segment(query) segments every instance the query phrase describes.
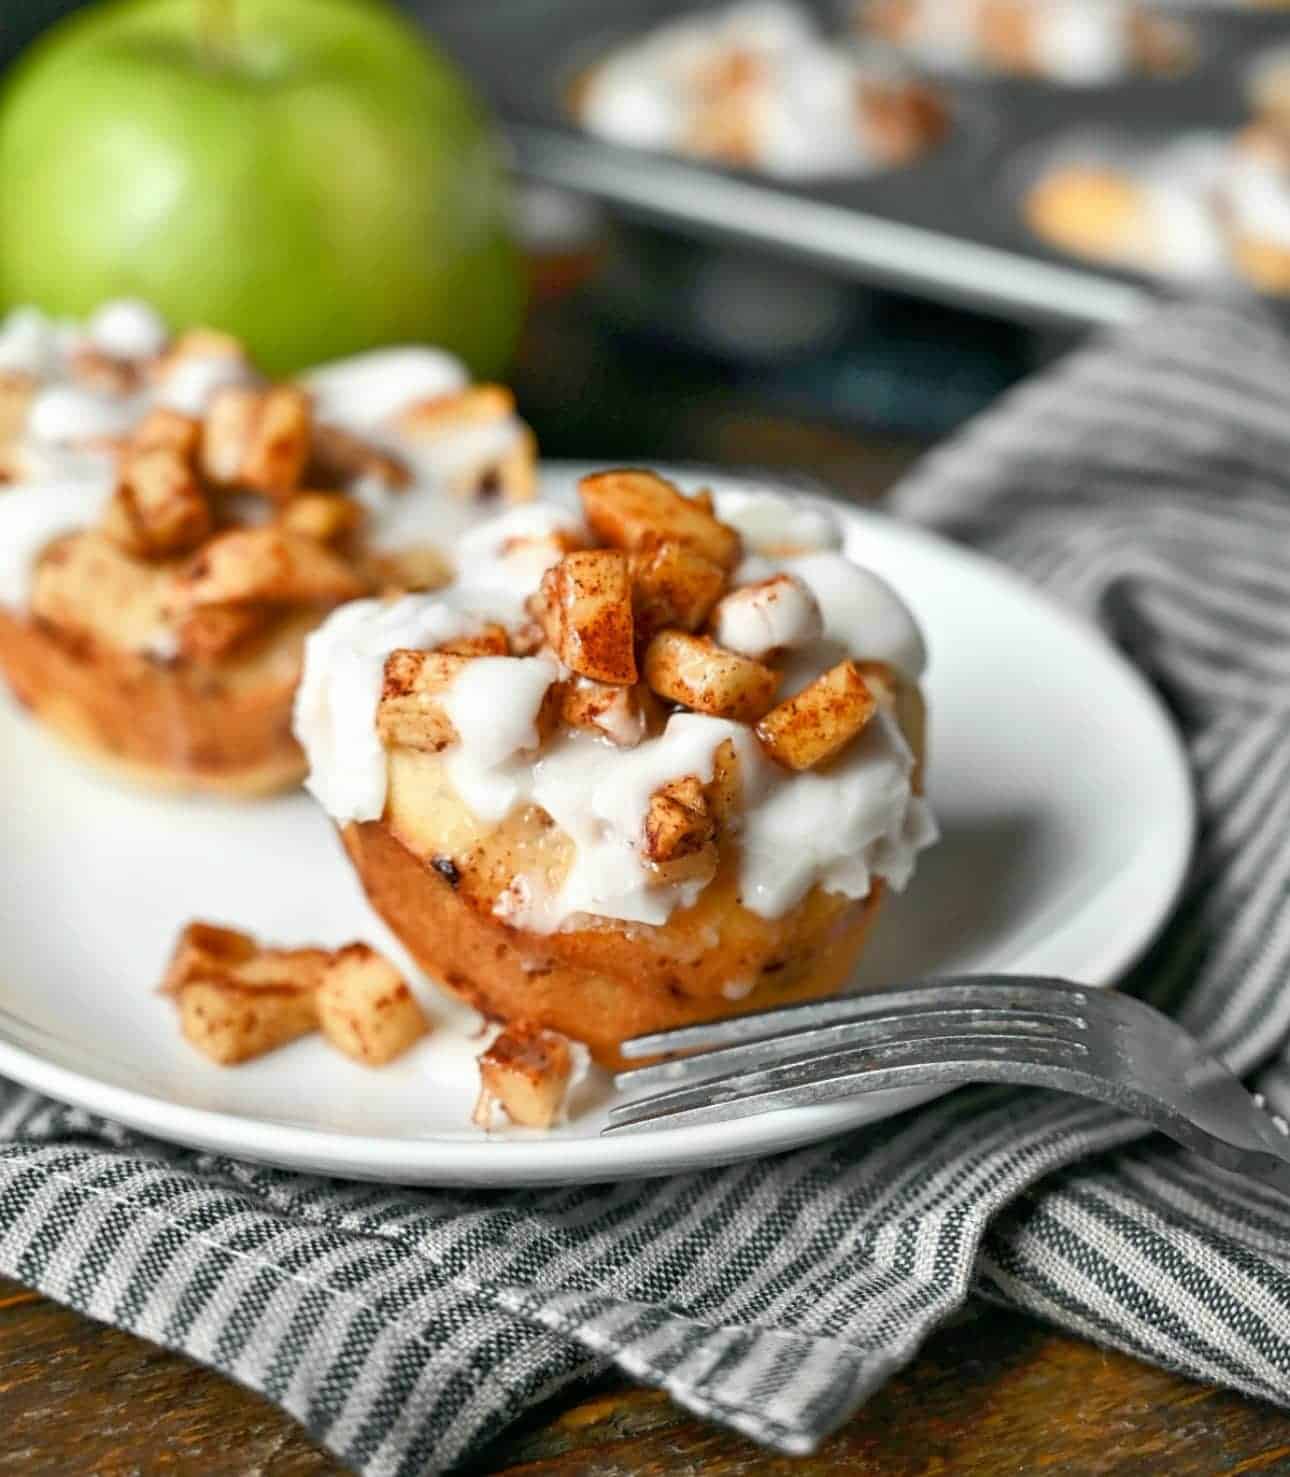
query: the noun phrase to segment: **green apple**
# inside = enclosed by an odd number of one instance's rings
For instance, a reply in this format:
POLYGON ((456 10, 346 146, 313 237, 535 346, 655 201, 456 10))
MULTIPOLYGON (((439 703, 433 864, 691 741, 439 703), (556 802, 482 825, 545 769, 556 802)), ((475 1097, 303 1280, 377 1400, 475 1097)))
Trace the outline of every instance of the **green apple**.
POLYGON ((0 99, 0 295, 11 305, 28 301, 56 314, 83 315, 111 296, 140 296, 154 303, 177 328, 203 323, 243 337, 267 369, 278 374, 377 344, 413 340, 435 342, 462 355, 478 375, 497 374, 513 345, 522 309, 522 273, 510 230, 507 185, 494 135, 473 92, 412 25, 380 0, 115 0, 89 7, 53 29, 20 63, 0 99))

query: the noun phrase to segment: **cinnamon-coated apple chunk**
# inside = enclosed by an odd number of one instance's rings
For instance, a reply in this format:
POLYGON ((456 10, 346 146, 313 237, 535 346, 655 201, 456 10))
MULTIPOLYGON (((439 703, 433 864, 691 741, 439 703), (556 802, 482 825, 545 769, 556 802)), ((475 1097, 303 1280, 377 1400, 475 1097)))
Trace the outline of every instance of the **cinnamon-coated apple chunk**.
POLYGON ((845 748, 869 722, 877 708, 876 696, 855 662, 848 660, 835 665, 790 699, 776 706, 759 721, 755 730, 764 748, 775 760, 793 770, 804 770, 822 764, 845 748))
POLYGON ((587 522, 595 534, 610 546, 630 550, 648 549, 666 541, 680 544, 725 570, 733 569, 740 557, 741 542, 737 532, 717 519, 708 504, 687 497, 668 480, 651 471, 625 469, 584 476, 578 487, 587 522))
POLYGON ((515 1125, 546 1130, 554 1124, 563 1106, 573 1073, 573 1057, 568 1040, 558 1033, 523 1023, 516 1023, 504 1029, 478 1059, 481 1089, 472 1120, 485 1129, 493 1125, 494 1108, 500 1108, 515 1125))
POLYGON ((645 654, 644 678, 655 693, 700 713, 747 722, 754 721, 768 710, 780 681, 780 674, 764 664, 717 646, 710 638, 693 636, 682 631, 664 630, 653 638, 645 654))
POLYGON ((233 1065, 270 1052, 316 1029, 318 1019, 315 996, 328 957, 318 949, 283 950, 261 949, 248 934, 195 923, 183 931, 171 960, 161 989, 177 1003, 183 1035, 193 1047, 220 1065, 233 1065))
POLYGON ((626 556, 616 550, 589 550, 570 553, 544 575, 534 611, 560 661, 572 671, 596 681, 625 686, 637 681, 632 610, 632 592, 626 556))
POLYGON ((336 952, 326 965, 317 992, 318 1023, 325 1039, 354 1060, 366 1066, 381 1066, 401 1056, 430 1030, 426 1017, 399 971, 367 944, 354 943, 336 952))

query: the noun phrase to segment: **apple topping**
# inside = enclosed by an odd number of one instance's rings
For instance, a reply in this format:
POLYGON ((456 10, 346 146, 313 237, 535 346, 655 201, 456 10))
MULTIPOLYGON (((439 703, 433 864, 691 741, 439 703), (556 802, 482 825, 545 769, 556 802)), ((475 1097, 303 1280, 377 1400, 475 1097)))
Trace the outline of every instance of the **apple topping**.
POLYGON ((116 357, 89 342, 79 344, 70 352, 68 367, 72 377, 87 388, 110 395, 124 396, 137 391, 143 382, 143 368, 137 361, 116 357))
POLYGON ((659 632, 651 641, 645 653, 644 674, 647 684, 661 697, 701 713, 742 722, 755 722, 770 708, 781 674, 755 660, 721 648, 709 638, 670 629, 659 632))
POLYGON ((118 544, 98 529, 60 539, 46 549, 35 570, 30 605, 33 616, 49 625, 87 639, 128 650, 152 651, 168 631, 166 611, 172 580, 167 568, 127 554, 118 544))
POLYGON ((701 851, 710 846, 716 836, 716 826, 705 789, 697 776, 689 775, 669 782, 658 789, 651 797, 645 821, 642 851, 648 861, 659 864, 673 862, 701 851))
POLYGON ((124 551, 146 559, 166 558, 189 552, 202 543, 212 532, 213 522, 210 506, 195 470, 192 447, 185 451, 174 445, 128 446, 119 457, 115 488, 104 514, 103 529, 124 551))
POLYGON ((381 1066, 401 1056, 430 1030, 426 1017, 401 974, 388 960, 364 943, 354 943, 337 951, 326 964, 316 998, 318 1022, 325 1039, 355 1061, 367 1066, 381 1066))
POLYGON ((310 538, 324 544, 342 543, 362 526, 364 514, 361 504, 339 493, 305 492, 294 497, 282 505, 276 520, 279 527, 290 533, 310 538))
POLYGON ((450 493, 464 499, 498 495, 510 503, 530 501, 536 494, 535 469, 536 448, 532 432, 517 418, 514 396, 505 385, 483 383, 413 402, 390 419, 389 428, 436 467, 450 493), (452 449, 452 442, 475 450, 476 455, 459 457, 452 449))
POLYGON ((236 385, 222 388, 213 395, 203 428, 202 465, 207 478, 219 487, 252 489, 275 499, 286 499, 297 490, 309 458, 312 432, 310 402, 307 392, 294 385, 280 384, 262 390, 236 385))
POLYGON ((733 569, 740 557, 741 543, 738 532, 716 519, 710 501, 687 498, 672 484, 654 472, 630 469, 609 471, 584 477, 578 486, 587 522, 600 539, 614 547, 629 550, 647 549, 666 541, 678 543, 727 571, 733 569))
POLYGON ((499 1108, 518 1126, 547 1130, 557 1121, 573 1078, 574 1058, 568 1039, 561 1034, 521 1022, 512 1022, 478 1058, 481 1087, 472 1121, 485 1130, 493 1125, 495 1110, 499 1108))
POLYGON ((848 660, 835 665, 795 695, 769 711, 756 726, 757 735, 770 757, 791 770, 803 770, 821 765, 844 749, 865 727, 878 707, 875 695, 856 662, 848 660))
POLYGON ((157 364, 157 372, 164 380, 177 364, 194 361, 228 360, 243 366, 249 375, 251 371, 249 357, 243 343, 233 335, 209 328, 199 327, 184 331, 168 346, 157 364))
POLYGON ((194 1047, 219 1065, 233 1065, 270 1052, 314 1030, 318 1022, 316 995, 329 956, 320 949, 262 949, 250 935, 202 923, 192 923, 181 934, 163 980, 162 991, 176 1000, 183 1035, 194 1047))
POLYGON ((219 1065, 229 1066, 263 1055, 321 1027, 325 1039, 355 1060, 372 1067, 394 1060, 431 1029, 404 979, 388 960, 364 943, 353 943, 339 949, 263 947, 248 933, 195 920, 183 929, 173 951, 160 990, 178 1006, 182 1033, 193 1046, 219 1065))
POLYGON ((164 448, 176 451, 190 461, 195 461, 199 453, 201 437, 201 422, 195 418, 164 406, 151 409, 131 432, 130 444, 139 451, 164 448))
POLYGON ((617 550, 586 550, 568 554, 544 575, 533 611, 561 662, 572 671, 600 682, 629 686, 637 681, 632 608, 632 593, 626 556, 617 550))
POLYGON ((400 649, 390 653, 385 662, 382 692, 377 709, 377 731, 384 745, 438 752, 458 742, 458 732, 440 701, 471 657, 447 653, 400 649))
POLYGON ((177 655, 195 662, 208 663, 230 656, 252 638, 268 628, 272 612, 262 604, 201 606, 187 613, 180 619, 176 631, 177 655))
POLYGON ((478 632, 454 638, 441 644, 436 648, 438 652, 462 657, 507 656, 512 654, 506 628, 499 623, 489 622, 484 624, 478 632))
POLYGON ((412 441, 431 442, 461 429, 463 425, 478 426, 506 421, 516 413, 514 394, 506 387, 492 382, 468 386, 458 391, 417 401, 394 416, 391 423, 397 432, 412 441))
POLYGON ((607 684, 580 676, 561 685, 559 719, 570 727, 593 731, 606 738, 618 747, 634 747, 656 728, 661 727, 661 715, 652 693, 641 684, 630 686, 607 684))
POLYGON ((38 381, 31 375, 17 370, 0 370, 0 484, 18 474, 18 468, 12 464, 14 447, 25 427, 31 403, 36 392, 38 381))
POLYGON ((713 778, 705 788, 707 808, 718 829, 735 826, 743 804, 743 787, 738 755, 732 740, 727 738, 717 748, 713 757, 713 778))
POLYGON ((406 488, 412 480, 411 472, 403 461, 347 430, 330 424, 315 423, 313 427, 310 457, 304 480, 312 486, 346 486, 360 479, 370 479, 395 489, 406 488))
POLYGON ((367 591, 364 583, 347 562, 314 539, 273 526, 233 529, 211 539, 175 579, 177 603, 183 608, 253 602, 333 604, 356 598, 367 591))
POLYGON ((725 588, 727 577, 723 568, 684 544, 670 539, 634 552, 628 557, 632 580, 635 628, 638 640, 647 640, 664 627, 678 627, 687 631, 699 630, 725 588))
POLYGON ((372 582, 387 593, 432 591, 450 583, 454 574, 454 568, 438 545, 424 543, 408 545, 396 550, 367 555, 361 563, 372 582))

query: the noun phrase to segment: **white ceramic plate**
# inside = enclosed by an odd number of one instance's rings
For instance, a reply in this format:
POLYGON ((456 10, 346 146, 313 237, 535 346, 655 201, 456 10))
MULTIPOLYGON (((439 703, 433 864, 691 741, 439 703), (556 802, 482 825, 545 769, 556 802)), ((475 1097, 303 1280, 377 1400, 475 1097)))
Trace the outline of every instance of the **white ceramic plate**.
MULTIPOLYGON (((170 1005, 154 992, 177 929, 194 916, 236 924, 274 941, 336 944, 358 936, 404 957, 366 907, 326 818, 303 793, 251 807, 169 800, 120 789, 65 755, 5 700, 0 700, 0 1074, 169 1140, 286 1166, 400 1182, 518 1184, 610 1179, 683 1170, 786 1149, 889 1115, 928 1094, 891 1092, 722 1124, 600 1140, 606 1085, 589 1082, 577 1121, 556 1133, 485 1136, 469 1127, 475 1044, 464 1028, 442 1028, 400 1062, 376 1072, 354 1065, 314 1038, 234 1070, 213 1067, 181 1041, 170 1005)), ((904 896, 886 907, 859 978, 877 984, 953 969, 1039 972, 1107 985, 1139 954, 1172 905, 1187 862, 1194 815, 1181 748, 1160 705, 1136 674, 1096 632, 984 559, 874 514, 842 510, 850 552, 892 580, 922 620, 932 654, 930 792, 945 835, 904 896)), ((572 471, 548 471, 548 491, 567 494, 572 471)))

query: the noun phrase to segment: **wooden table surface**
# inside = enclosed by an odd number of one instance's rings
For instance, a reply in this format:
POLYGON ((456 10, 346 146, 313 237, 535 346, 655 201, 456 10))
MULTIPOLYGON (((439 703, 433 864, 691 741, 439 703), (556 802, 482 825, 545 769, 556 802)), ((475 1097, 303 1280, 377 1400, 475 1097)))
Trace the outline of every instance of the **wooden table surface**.
MULTIPOLYGON (((1217 1477, 1290 1472, 1290 1415, 1243 1397, 1196 1385, 982 1304, 931 1339, 911 1366, 892 1380, 812 1458, 780 1459, 688 1415, 664 1395, 611 1381, 566 1393, 473 1457, 471 1473, 561 1477, 647 1477, 701 1473, 705 1477, 996 1477, 1006 1474, 1068 1474, 1072 1477, 1217 1477)), ((193 1474, 209 1477, 308 1477, 344 1470, 273 1406, 207 1369, 83 1317, 0 1278, 0 1474, 193 1474)), ((865 436, 768 416, 736 394, 708 388, 681 372, 661 382, 653 364, 634 383, 628 356, 607 355, 604 340, 569 315, 539 323, 518 372, 521 401, 556 454, 627 459, 647 445, 657 457, 786 466, 810 472, 862 501, 882 493, 919 449, 900 438, 865 436)))
MULTIPOLYGON (((663 1395, 614 1383, 569 1393, 477 1455, 470 1472, 529 1477, 843 1477, 1002 1477, 1006 1474, 1068 1474, 1072 1477, 1230 1477, 1254 1473, 1290 1473, 1290 1416, 1237 1395, 1202 1387, 1068 1338, 1014 1315, 983 1307, 933 1338, 909 1370, 896 1377, 812 1458, 780 1459, 688 1415, 663 1395)), ((116 1476, 170 1472, 215 1477, 318 1477, 344 1471, 274 1407, 220 1376, 117 1330, 102 1327, 0 1278, 0 1473, 116 1476)))

